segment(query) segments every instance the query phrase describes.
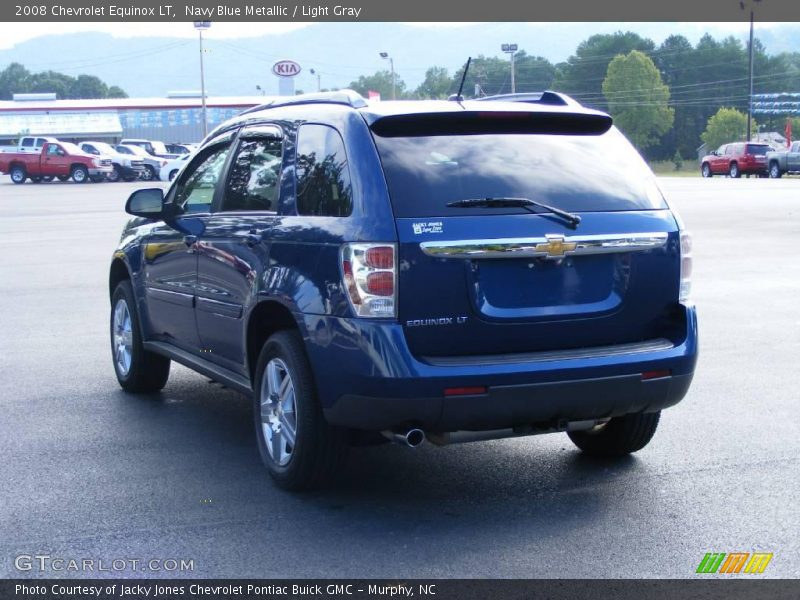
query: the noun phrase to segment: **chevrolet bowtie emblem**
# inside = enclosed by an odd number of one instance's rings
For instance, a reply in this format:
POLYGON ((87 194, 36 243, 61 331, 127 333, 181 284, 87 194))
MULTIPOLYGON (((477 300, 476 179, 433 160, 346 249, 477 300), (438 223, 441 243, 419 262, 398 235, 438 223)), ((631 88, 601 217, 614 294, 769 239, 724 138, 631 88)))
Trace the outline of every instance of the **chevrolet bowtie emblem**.
POLYGON ((574 242, 566 242, 564 236, 558 235, 546 235, 547 242, 536 244, 534 248, 535 252, 545 253, 547 258, 559 258, 564 257, 567 252, 575 251, 577 244, 574 242))

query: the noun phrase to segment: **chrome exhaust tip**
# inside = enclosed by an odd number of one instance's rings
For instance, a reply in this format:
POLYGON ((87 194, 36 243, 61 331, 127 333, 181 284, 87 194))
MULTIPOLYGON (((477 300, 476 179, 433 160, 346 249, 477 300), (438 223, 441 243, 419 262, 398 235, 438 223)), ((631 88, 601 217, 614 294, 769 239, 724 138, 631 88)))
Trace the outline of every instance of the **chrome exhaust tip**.
POLYGON ((418 447, 426 441, 426 436, 423 430, 417 428, 413 428, 403 433, 399 433, 391 431, 381 431, 382 435, 394 443, 412 448, 418 447))

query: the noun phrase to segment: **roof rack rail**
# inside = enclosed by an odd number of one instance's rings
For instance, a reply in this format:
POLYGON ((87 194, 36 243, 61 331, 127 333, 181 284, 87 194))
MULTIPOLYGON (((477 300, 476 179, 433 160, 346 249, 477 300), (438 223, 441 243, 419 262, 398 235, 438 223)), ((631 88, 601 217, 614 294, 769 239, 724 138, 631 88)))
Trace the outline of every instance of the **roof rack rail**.
POLYGON ((502 94, 477 98, 478 101, 503 101, 522 102, 561 106, 570 106, 577 107, 582 105, 571 97, 565 94, 548 90, 542 92, 526 93, 502 94))
POLYGON ((272 108, 309 104, 336 104, 359 108, 367 106, 366 100, 356 91, 349 89, 345 89, 329 92, 324 92, 301 94, 294 96, 273 100, 267 103, 250 108, 239 114, 249 114, 255 112, 272 108))

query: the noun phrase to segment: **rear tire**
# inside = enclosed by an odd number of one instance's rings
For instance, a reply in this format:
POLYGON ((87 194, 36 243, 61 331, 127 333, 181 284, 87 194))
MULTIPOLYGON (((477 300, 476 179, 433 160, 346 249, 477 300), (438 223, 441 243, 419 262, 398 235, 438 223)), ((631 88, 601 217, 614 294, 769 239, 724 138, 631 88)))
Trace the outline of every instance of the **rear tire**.
POLYGON ((169 358, 144 350, 140 324, 130 281, 124 280, 117 285, 112 297, 112 304, 110 324, 112 359, 116 376, 120 385, 125 391, 135 393, 150 393, 159 391, 165 386, 169 376, 170 362, 169 358))
POLYGON ((656 431, 660 417, 660 412, 631 414, 621 417, 613 418, 598 430, 568 432, 568 435, 574 444, 585 454, 595 456, 619 457, 635 452, 643 448, 650 442, 656 431))
POLYGON ((712 175, 709 164, 707 163, 703 163, 701 170, 702 177, 707 178, 708 178, 712 177, 712 175))
POLYGON ((740 178, 741 174, 737 163, 734 162, 730 164, 729 171, 729 176, 732 178, 740 178))
POLYGON ((257 443, 262 460, 276 484, 282 488, 294 491, 315 489, 330 484, 345 464, 349 447, 346 430, 334 427, 327 423, 317 396, 316 389, 301 337, 294 331, 280 331, 269 338, 262 349, 257 364, 254 385, 254 415, 257 443))
POLYGON ((86 183, 89 179, 89 173, 87 168, 81 165, 78 165, 72 168, 71 175, 72 179, 77 183, 86 183))
POLYGON ((21 166, 15 166, 11 168, 10 174, 11 180, 16 184, 23 184, 27 178, 27 174, 25 168, 21 166))
POLYGON ((779 166, 777 162, 771 162, 769 169, 769 177, 777 179, 781 177, 782 173, 779 166))

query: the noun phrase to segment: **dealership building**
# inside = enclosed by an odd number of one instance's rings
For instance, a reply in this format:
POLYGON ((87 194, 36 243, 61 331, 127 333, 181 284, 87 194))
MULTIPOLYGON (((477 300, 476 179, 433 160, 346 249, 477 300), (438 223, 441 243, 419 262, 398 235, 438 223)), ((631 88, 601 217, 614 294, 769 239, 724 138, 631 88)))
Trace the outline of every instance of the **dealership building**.
MULTIPOLYGON (((12 101, 0 101, 0 145, 12 145, 22 135, 51 136, 66 141, 77 142, 90 139, 115 143, 124 138, 159 140, 168 143, 197 143, 203 138, 203 118, 202 101, 199 92, 172 92, 163 98, 120 98, 110 99, 60 100, 53 94, 15 94, 12 101)), ((244 96, 240 97, 206 97, 206 108, 208 131, 245 110, 274 99, 266 96, 244 96)))

